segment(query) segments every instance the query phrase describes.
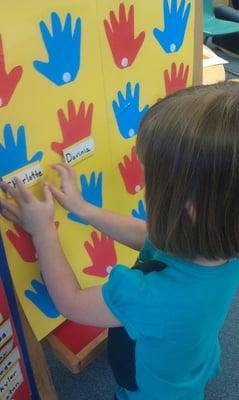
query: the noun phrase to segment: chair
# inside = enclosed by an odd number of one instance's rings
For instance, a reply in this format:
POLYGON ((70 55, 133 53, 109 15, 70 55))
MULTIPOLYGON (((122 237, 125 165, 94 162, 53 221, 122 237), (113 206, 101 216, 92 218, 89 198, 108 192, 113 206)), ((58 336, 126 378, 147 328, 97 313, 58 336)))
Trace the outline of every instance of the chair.
POLYGON ((239 23, 237 22, 233 22, 220 19, 215 17, 214 12, 213 5, 213 1, 211 0, 204 0, 204 13, 203 20, 204 24, 203 31, 206 38, 210 36, 228 35, 229 34, 239 32, 239 23))
POLYGON ((214 6, 214 11, 215 17, 224 20, 231 21, 239 23, 239 10, 237 10, 229 6, 222 4, 214 6))

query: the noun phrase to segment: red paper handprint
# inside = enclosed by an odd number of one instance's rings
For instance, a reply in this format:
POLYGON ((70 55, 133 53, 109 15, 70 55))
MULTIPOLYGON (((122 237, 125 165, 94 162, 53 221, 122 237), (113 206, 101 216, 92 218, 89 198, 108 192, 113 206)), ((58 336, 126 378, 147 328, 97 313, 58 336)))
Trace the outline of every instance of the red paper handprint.
POLYGON ((51 145, 52 150, 58 153, 58 154, 62 154, 62 151, 69 146, 70 146, 91 134, 91 129, 93 110, 93 103, 90 103, 87 109, 83 100, 81 103, 78 112, 77 111, 74 102, 70 99, 67 104, 68 106, 68 119, 65 115, 63 110, 61 109, 58 110, 58 118, 60 125, 62 133, 63 139, 63 143, 53 142, 51 145))
POLYGON ((86 274, 92 275, 104 278, 108 275, 117 262, 117 258, 116 251, 114 246, 114 242, 111 238, 107 236, 102 233, 100 237, 94 230, 91 235, 92 240, 92 244, 87 241, 84 244, 86 250, 92 261, 92 265, 83 269, 86 274))
POLYGON ((9 102, 22 75, 23 70, 21 66, 20 65, 16 66, 8 73, 6 71, 4 56, 2 38, 0 34, 0 107, 6 106, 9 102))
POLYGON ((125 5, 122 3, 120 3, 119 10, 119 21, 114 12, 110 10, 110 24, 105 18, 104 23, 104 27, 116 66, 122 69, 127 67, 131 65, 134 61, 142 45, 145 38, 145 32, 142 31, 135 39, 134 26, 134 5, 129 6, 128 19, 126 15, 125 5))
MULTIPOLYGON (((32 240, 32 236, 18 225, 14 223, 14 226, 16 233, 11 230, 7 230, 6 235, 10 241, 16 249, 23 261, 28 262, 34 262, 37 260, 37 256, 35 248, 32 240)), ((59 227, 59 222, 55 222, 56 229, 57 228, 59 227)))
POLYGON ((172 63, 171 68, 171 76, 168 70, 164 70, 164 77, 166 96, 167 96, 181 89, 182 89, 186 88, 189 72, 189 65, 185 66, 182 62, 180 65, 178 70, 177 72, 177 67, 175 63, 172 63))
POLYGON ((129 158, 126 154, 123 158, 124 162, 120 162, 118 165, 121 175, 124 181, 125 187, 128 193, 133 194, 137 193, 138 192, 143 189, 145 184, 143 175, 139 160, 138 159, 136 152, 136 148, 137 147, 133 146, 131 152, 131 158, 129 158))

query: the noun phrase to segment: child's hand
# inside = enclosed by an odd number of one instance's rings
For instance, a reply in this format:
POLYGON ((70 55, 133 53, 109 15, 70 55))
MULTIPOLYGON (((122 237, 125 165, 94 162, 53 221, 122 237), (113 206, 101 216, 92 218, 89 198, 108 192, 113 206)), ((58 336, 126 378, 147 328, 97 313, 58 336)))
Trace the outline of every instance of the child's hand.
POLYGON ((75 171, 70 167, 65 164, 57 163, 53 167, 58 173, 61 179, 61 186, 59 190, 51 184, 49 184, 49 188, 51 192, 55 198, 60 204, 64 208, 69 211, 76 214, 80 217, 84 218, 85 211, 89 205, 86 201, 84 201, 82 197, 79 189, 77 184, 78 180, 75 171))
POLYGON ((48 183, 43 186, 44 196, 44 201, 39 201, 24 185, 20 180, 16 178, 16 189, 15 189, 5 182, 1 182, 0 187, 6 191, 15 201, 15 204, 8 202, 1 198, 0 203, 2 207, 2 215, 7 219, 19 225, 34 237, 45 233, 45 231, 52 227, 55 229, 54 219, 53 221, 54 213, 54 203, 52 195, 48 187, 48 183))

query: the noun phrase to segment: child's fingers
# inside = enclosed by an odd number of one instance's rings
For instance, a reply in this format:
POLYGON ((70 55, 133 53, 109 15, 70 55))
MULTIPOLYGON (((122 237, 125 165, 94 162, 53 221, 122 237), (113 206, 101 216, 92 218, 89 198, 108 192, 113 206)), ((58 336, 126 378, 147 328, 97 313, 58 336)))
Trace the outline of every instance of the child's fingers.
POLYGON ((19 211, 18 207, 14 204, 9 203, 3 199, 1 197, 0 199, 0 205, 2 209, 2 213, 5 210, 7 210, 13 214, 16 215, 17 218, 19 218, 19 211))
POLYGON ((65 168, 67 168, 68 171, 71 177, 71 178, 76 179, 77 175, 76 172, 71 166, 64 164, 65 168))
POLYGON ((13 213, 9 210, 5 208, 4 208, 1 213, 3 217, 12 222, 19 225, 20 223, 18 217, 13 213))
POLYGON ((43 187, 44 196, 45 202, 49 204, 53 204, 53 199, 52 194, 50 190, 49 185, 48 183, 45 183, 43 187))
POLYGON ((61 165, 56 165, 55 169, 57 170, 60 176, 61 180, 61 188, 60 188, 63 192, 68 193, 72 188, 76 186, 76 179, 71 176, 71 172, 68 167, 61 165))
POLYGON ((63 188, 69 181, 69 179, 70 177, 68 169, 67 170, 63 164, 55 164, 53 167, 58 173, 60 177, 62 186, 63 188))
POLYGON ((50 183, 48 183, 48 189, 56 200, 61 203, 65 200, 65 195, 62 191, 58 189, 53 185, 50 183))
POLYGON ((61 163, 55 163, 57 164, 53 164, 52 167, 52 168, 56 170, 59 174, 60 175, 64 173, 69 172, 69 171, 65 164, 61 163))
POLYGON ((20 195, 18 191, 12 187, 12 186, 5 182, 1 182, 0 184, 0 188, 1 188, 11 196, 15 201, 19 203, 21 199, 20 200, 20 195))
POLYGON ((18 190, 20 194, 22 199, 26 202, 28 202, 33 199, 33 195, 26 187, 19 178, 16 177, 15 179, 17 187, 18 190))
POLYGON ((57 164, 52 165, 52 168, 56 170, 59 174, 61 177, 64 173, 68 175, 68 178, 76 178, 76 173, 74 169, 66 164, 61 163, 57 163, 57 164))

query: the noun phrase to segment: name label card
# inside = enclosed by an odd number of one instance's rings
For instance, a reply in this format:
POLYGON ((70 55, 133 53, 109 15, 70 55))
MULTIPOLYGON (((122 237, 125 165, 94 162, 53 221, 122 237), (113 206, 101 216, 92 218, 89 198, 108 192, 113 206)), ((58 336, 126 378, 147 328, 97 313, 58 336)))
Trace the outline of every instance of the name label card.
POLYGON ((13 347, 13 340, 10 340, 0 351, 0 364, 6 356, 10 353, 13 347))
POLYGON ((16 347, 4 360, 0 365, 0 378, 2 378, 12 367, 20 357, 20 354, 18 348, 16 347))
POLYGON ((9 387, 6 393, 4 393, 2 400, 14 400, 13 395, 16 391, 21 385, 23 382, 23 377, 21 373, 19 374, 18 374, 16 378, 11 387, 9 387))
POLYGON ((63 150, 64 159, 66 164, 71 165, 72 165, 92 155, 95 150, 95 143, 93 139, 94 138, 89 137, 89 138, 83 140, 63 150))
POLYGON ((3 393, 3 397, 6 397, 8 392, 9 392, 9 388, 13 385, 15 385, 17 381, 22 383, 23 379, 20 366, 18 362, 10 369, 10 370, 0 382, 0 397, 3 393))
POLYGON ((11 324, 10 320, 6 320, 0 327, 0 348, 12 337, 13 333, 11 324))
POLYGON ((3 177, 2 180, 7 183, 14 188, 16 188, 15 178, 17 177, 24 185, 29 186, 36 184, 38 181, 42 179, 43 175, 43 170, 40 164, 38 163, 33 163, 23 168, 13 172, 3 177))

